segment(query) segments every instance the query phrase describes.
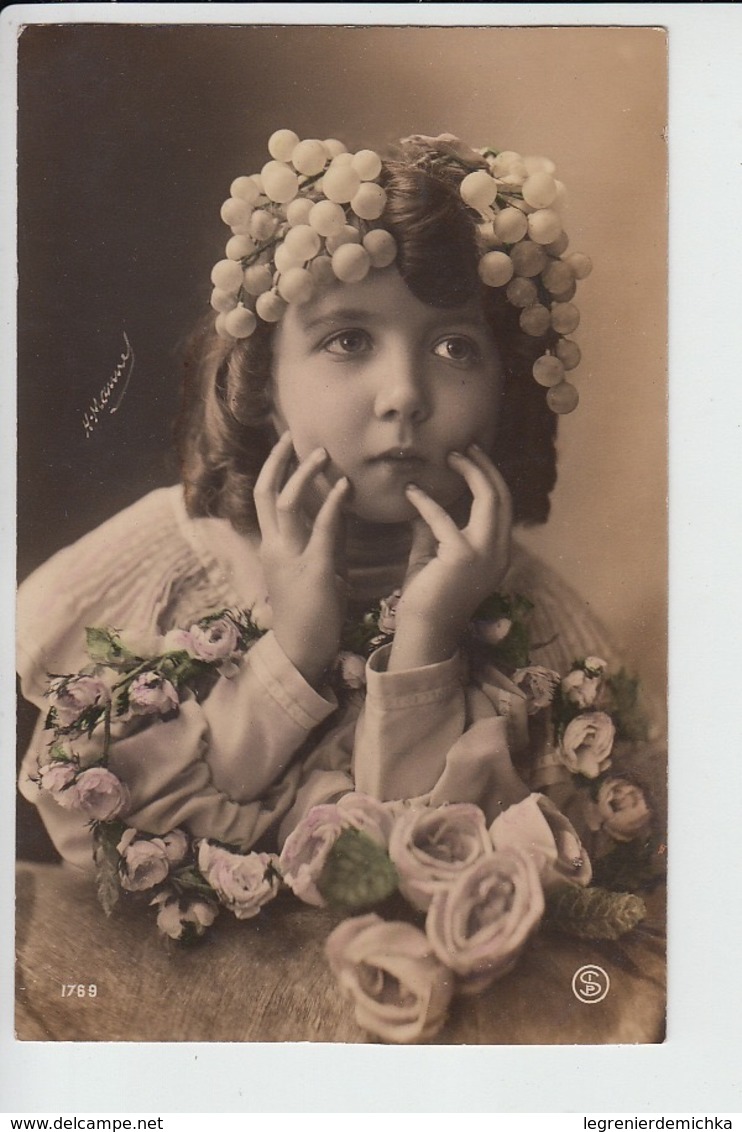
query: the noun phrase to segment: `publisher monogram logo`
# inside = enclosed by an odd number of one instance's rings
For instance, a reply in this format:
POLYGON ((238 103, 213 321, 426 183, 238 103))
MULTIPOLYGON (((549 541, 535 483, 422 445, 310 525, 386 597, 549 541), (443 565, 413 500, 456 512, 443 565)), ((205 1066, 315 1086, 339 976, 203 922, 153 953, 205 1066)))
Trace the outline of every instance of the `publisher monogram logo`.
POLYGON ((572 980, 572 989, 575 996, 579 1001, 592 1004, 602 1001, 606 996, 610 988, 610 979, 606 971, 598 965, 589 964, 579 968, 575 973, 572 980))

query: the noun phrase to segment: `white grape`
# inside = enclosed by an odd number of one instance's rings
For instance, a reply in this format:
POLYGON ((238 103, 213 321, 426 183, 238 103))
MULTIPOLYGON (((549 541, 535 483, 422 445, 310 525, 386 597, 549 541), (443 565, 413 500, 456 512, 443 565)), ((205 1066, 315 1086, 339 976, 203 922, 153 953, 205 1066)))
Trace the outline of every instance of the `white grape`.
POLYGON ((464 177, 460 185, 460 195, 467 204, 478 210, 491 206, 497 193, 497 187, 492 177, 484 170, 477 170, 464 177))
POLYGON ((257 173, 250 175, 250 179, 254 182, 258 190, 259 195, 264 195, 264 189, 262 181, 261 175, 257 173))
POLYGON ((379 177, 382 167, 382 160, 374 150, 366 149, 357 152, 352 158, 351 164, 363 182, 372 181, 379 177))
POLYGON ((329 283, 335 283, 337 279, 332 267, 332 261, 328 255, 321 255, 312 260, 309 269, 312 277, 319 286, 323 286, 329 283))
POLYGON ((566 414, 571 412, 576 408, 579 401, 579 395, 577 389, 567 381, 564 381, 548 390, 546 396, 547 404, 552 411, 561 414, 566 414))
POLYGON ((245 269, 243 279, 243 285, 245 290, 250 294, 256 296, 271 289, 272 283, 272 273, 270 269, 267 265, 263 265, 255 264, 245 269))
POLYGON ((524 240, 515 245, 511 250, 510 254, 517 275, 533 277, 539 274, 547 264, 547 256, 542 247, 528 240, 524 240))
POLYGON ((551 325, 558 333, 563 335, 573 332, 579 324, 580 318, 579 310, 571 303, 557 303, 552 306, 551 317, 551 325))
POLYGON ((387 201, 387 196, 385 190, 377 184, 370 181, 361 184, 360 188, 351 200, 351 208, 356 215, 365 220, 376 220, 382 215, 387 201))
POLYGON ((252 205, 260 194, 257 186, 250 176, 240 176, 233 181, 230 187, 230 193, 232 197, 238 198, 244 200, 252 205))
POLYGON ((563 364, 559 358, 552 355, 546 354, 537 359, 532 368, 533 375, 536 381, 541 385, 547 387, 551 387, 556 385, 563 381, 565 376, 565 370, 563 364))
POLYGON ((270 213, 264 210, 256 210, 252 215, 249 226, 250 234, 256 239, 261 242, 268 240, 275 232, 279 222, 277 218, 270 213))
POLYGON ((283 273, 294 267, 303 266, 304 260, 284 242, 274 249, 274 264, 277 271, 283 273))
POLYGON ((215 264, 211 272, 211 282, 216 288, 228 291, 231 290, 237 291, 242 283, 242 269, 239 263, 229 259, 224 259, 215 264))
POLYGON ((362 181, 355 169, 349 164, 337 164, 338 158, 333 163, 324 175, 323 182, 323 191, 328 200, 341 204, 349 202, 355 195, 360 187, 362 181))
POLYGON ((294 226, 300 225, 308 223, 309 214, 314 206, 314 202, 306 197, 298 196, 288 203, 286 210, 286 215, 289 225, 294 226))
POLYGON ((255 329, 256 325, 256 318, 254 313, 240 304, 234 309, 226 314, 224 320, 223 324, 228 333, 233 337, 239 339, 249 337, 255 329))
POLYGON ((494 159, 490 167, 493 175, 500 180, 509 175, 514 171, 518 173, 522 172, 524 176, 526 172, 521 154, 514 151, 501 151, 494 159))
POLYGON ((225 326, 224 322, 227 312, 220 312, 215 319, 215 328, 219 337, 225 341, 234 342, 234 338, 228 331, 225 326))
POLYGON ((507 207, 495 216, 494 231, 498 238, 505 243, 512 244, 516 243, 524 237, 528 230, 528 221, 522 210, 515 207, 507 207))
POLYGON ((299 137, 294 131, 287 129, 279 129, 272 134, 268 142, 268 150, 272 157, 279 161, 286 162, 290 161, 294 149, 299 142, 299 137))
POLYGON ((283 246, 289 249, 291 253, 301 262, 305 262, 320 252, 321 238, 315 229, 308 224, 304 224, 290 228, 285 237, 283 246))
POLYGON ((368 253, 373 267, 378 268, 383 268, 390 265, 395 260, 397 253, 397 246, 393 236, 384 229, 374 229, 366 234, 361 243, 368 253))
POLYGON ((331 161, 331 166, 335 168, 347 165, 352 165, 353 155, 344 148, 340 153, 334 155, 331 161))
POLYGON ((234 197, 230 197, 222 204, 220 215, 224 223, 233 228, 249 224, 253 211, 252 206, 245 200, 234 197))
POLYGON ((547 173, 553 177, 556 170, 556 166, 552 160, 543 156, 527 156, 522 159, 529 176, 538 173, 547 173))
POLYGON ((498 249, 502 249, 503 243, 495 233, 492 221, 487 220, 477 225, 477 231, 478 243, 481 249, 489 250, 498 249))
POLYGON ((562 230, 562 222, 557 212, 547 207, 536 211, 528 216, 528 230, 530 239, 536 243, 542 245, 553 242, 558 237, 562 230))
POLYGON ((265 192, 269 199, 278 203, 286 203, 294 198, 298 191, 298 176, 287 164, 277 161, 272 161, 264 165, 261 171, 261 176, 265 192))
POLYGON ((306 139, 298 143, 291 154, 291 162, 297 171, 307 176, 314 176, 323 170, 328 160, 329 155, 323 143, 318 139, 306 139))
POLYGON ((529 307, 536 303, 538 295, 537 288, 530 278, 515 276, 508 285, 506 291, 506 295, 509 302, 514 306, 521 308, 529 307))
POLYGON ((338 156, 346 151, 346 146, 336 138, 323 139, 323 144, 331 159, 338 156))
POLYGON ((351 225, 345 225, 340 231, 326 237, 325 244, 327 252, 331 255, 341 246, 347 244, 361 244, 361 236, 359 231, 351 225))
POLYGON ((310 299, 314 291, 315 283, 309 271, 301 267, 294 267, 281 276, 278 282, 278 293, 288 303, 304 303, 310 299))
POLYGON ((256 300, 256 312, 263 321, 268 322, 276 322, 279 320, 286 309, 287 304, 274 289, 263 293, 258 296, 256 300))
POLYGON ((531 336, 539 337, 547 331, 550 325, 550 317, 549 310, 541 304, 535 304, 523 310, 520 316, 519 321, 520 326, 523 331, 531 336))
POLYGON ((341 230, 346 225, 346 214, 340 205, 328 200, 322 200, 313 205, 309 215, 309 223, 321 236, 328 237, 341 230))
POLYGON ((561 256, 567 248, 569 244, 569 239, 566 232, 562 231, 555 241, 545 245, 547 251, 554 256, 561 256))
POLYGON ((479 261, 478 269, 480 277, 486 285, 495 287, 504 286, 512 279, 514 272, 513 260, 506 253, 498 251, 489 251, 479 261))
POLYGON ((562 363, 565 370, 571 370, 577 367, 581 360, 581 352, 577 343, 569 339, 561 338, 556 345, 556 354, 562 363))
POLYGON ((574 276, 571 268, 569 264, 561 260, 556 260, 550 261, 542 273, 542 281, 545 287, 552 293, 559 293, 567 290, 574 281, 574 276))
POLYGON ((529 204, 538 209, 548 208, 556 200, 557 190, 555 179, 547 172, 537 172, 528 176, 523 183, 522 189, 524 200, 529 204))
POLYGON ((577 287, 574 277, 569 284, 564 290, 557 292, 552 292, 552 297, 555 302, 566 303, 570 301, 575 296, 577 287))
POLYGON ((255 242, 246 234, 240 234, 231 236, 226 245, 225 252, 228 258, 234 260, 240 260, 251 254, 255 249, 255 242))
POLYGON ((588 256, 578 252, 575 252, 566 257, 566 261, 570 266, 576 279, 581 280, 589 276, 592 270, 592 261, 588 256))
POLYGON ((236 307, 238 301, 237 295, 234 291, 221 289, 215 287, 212 291, 210 302, 211 307, 216 311, 221 312, 226 312, 236 307))
POLYGON ((371 265, 370 256, 364 247, 358 244, 347 243, 338 248, 332 256, 332 268, 337 278, 346 283, 355 283, 361 281, 367 274, 371 265))

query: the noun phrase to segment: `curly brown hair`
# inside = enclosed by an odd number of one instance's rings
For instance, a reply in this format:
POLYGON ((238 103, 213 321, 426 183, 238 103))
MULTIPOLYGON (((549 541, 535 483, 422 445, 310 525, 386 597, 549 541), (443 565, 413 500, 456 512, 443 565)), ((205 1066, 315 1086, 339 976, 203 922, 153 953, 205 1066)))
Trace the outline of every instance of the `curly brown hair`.
MULTIPOLYGON (((508 302, 501 288, 483 287, 478 274, 477 217, 462 200, 457 187, 472 165, 448 153, 415 143, 384 164, 379 180, 388 194, 382 225, 394 236, 397 247, 396 267, 413 294, 422 302, 442 308, 462 305, 477 295, 498 346, 503 372, 500 412, 492 457, 511 491, 515 522, 525 524, 545 523, 549 512, 549 495, 556 481, 556 416, 547 407, 543 390, 532 380, 532 364, 544 352, 545 340, 524 334, 518 324, 519 311, 508 302)), ((215 333, 213 316, 208 316, 192 337, 186 355, 182 404, 176 427, 177 445, 188 510, 191 515, 225 517, 243 534, 257 527, 253 496, 254 484, 276 438, 271 413, 272 342, 275 326, 259 321, 250 338, 226 343, 215 333)))

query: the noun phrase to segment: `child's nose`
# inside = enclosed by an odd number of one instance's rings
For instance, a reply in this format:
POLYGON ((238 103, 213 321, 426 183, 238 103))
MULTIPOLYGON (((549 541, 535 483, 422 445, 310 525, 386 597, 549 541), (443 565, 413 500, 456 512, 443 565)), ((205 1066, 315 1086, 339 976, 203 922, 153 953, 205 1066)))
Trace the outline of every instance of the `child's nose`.
POLYGON ((375 410, 378 419, 397 418, 414 423, 419 423, 427 419, 430 414, 430 397, 424 364, 411 352, 397 351, 381 360, 378 389, 376 397, 375 410))

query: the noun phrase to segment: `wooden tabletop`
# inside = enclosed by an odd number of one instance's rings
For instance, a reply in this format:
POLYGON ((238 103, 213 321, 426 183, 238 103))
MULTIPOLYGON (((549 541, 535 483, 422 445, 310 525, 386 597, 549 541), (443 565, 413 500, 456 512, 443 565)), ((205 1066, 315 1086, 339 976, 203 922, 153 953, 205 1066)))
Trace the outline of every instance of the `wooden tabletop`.
MULTIPOLYGON (((241 922, 224 913, 196 947, 165 943, 156 931, 152 910, 142 907, 106 919, 98 907, 90 878, 58 865, 20 864, 17 883, 17 1038, 38 1041, 122 1041, 367 1042, 376 1040, 355 1023, 352 1004, 341 997, 323 954, 324 940, 338 921, 337 914, 304 906, 286 893, 253 920, 241 922), (85 996, 63 995, 62 986, 83 985, 85 996)), ((454 1000, 447 1023, 434 1044, 565 1044, 650 1043, 663 1041, 665 1008, 665 960, 661 927, 664 916, 664 892, 655 892, 649 902, 649 917, 641 927, 617 943, 583 941, 545 931, 532 940, 515 970, 479 997, 454 1000), (575 997, 571 982, 577 968, 596 963, 610 976, 610 990, 601 1002, 582 1002, 575 997)))

